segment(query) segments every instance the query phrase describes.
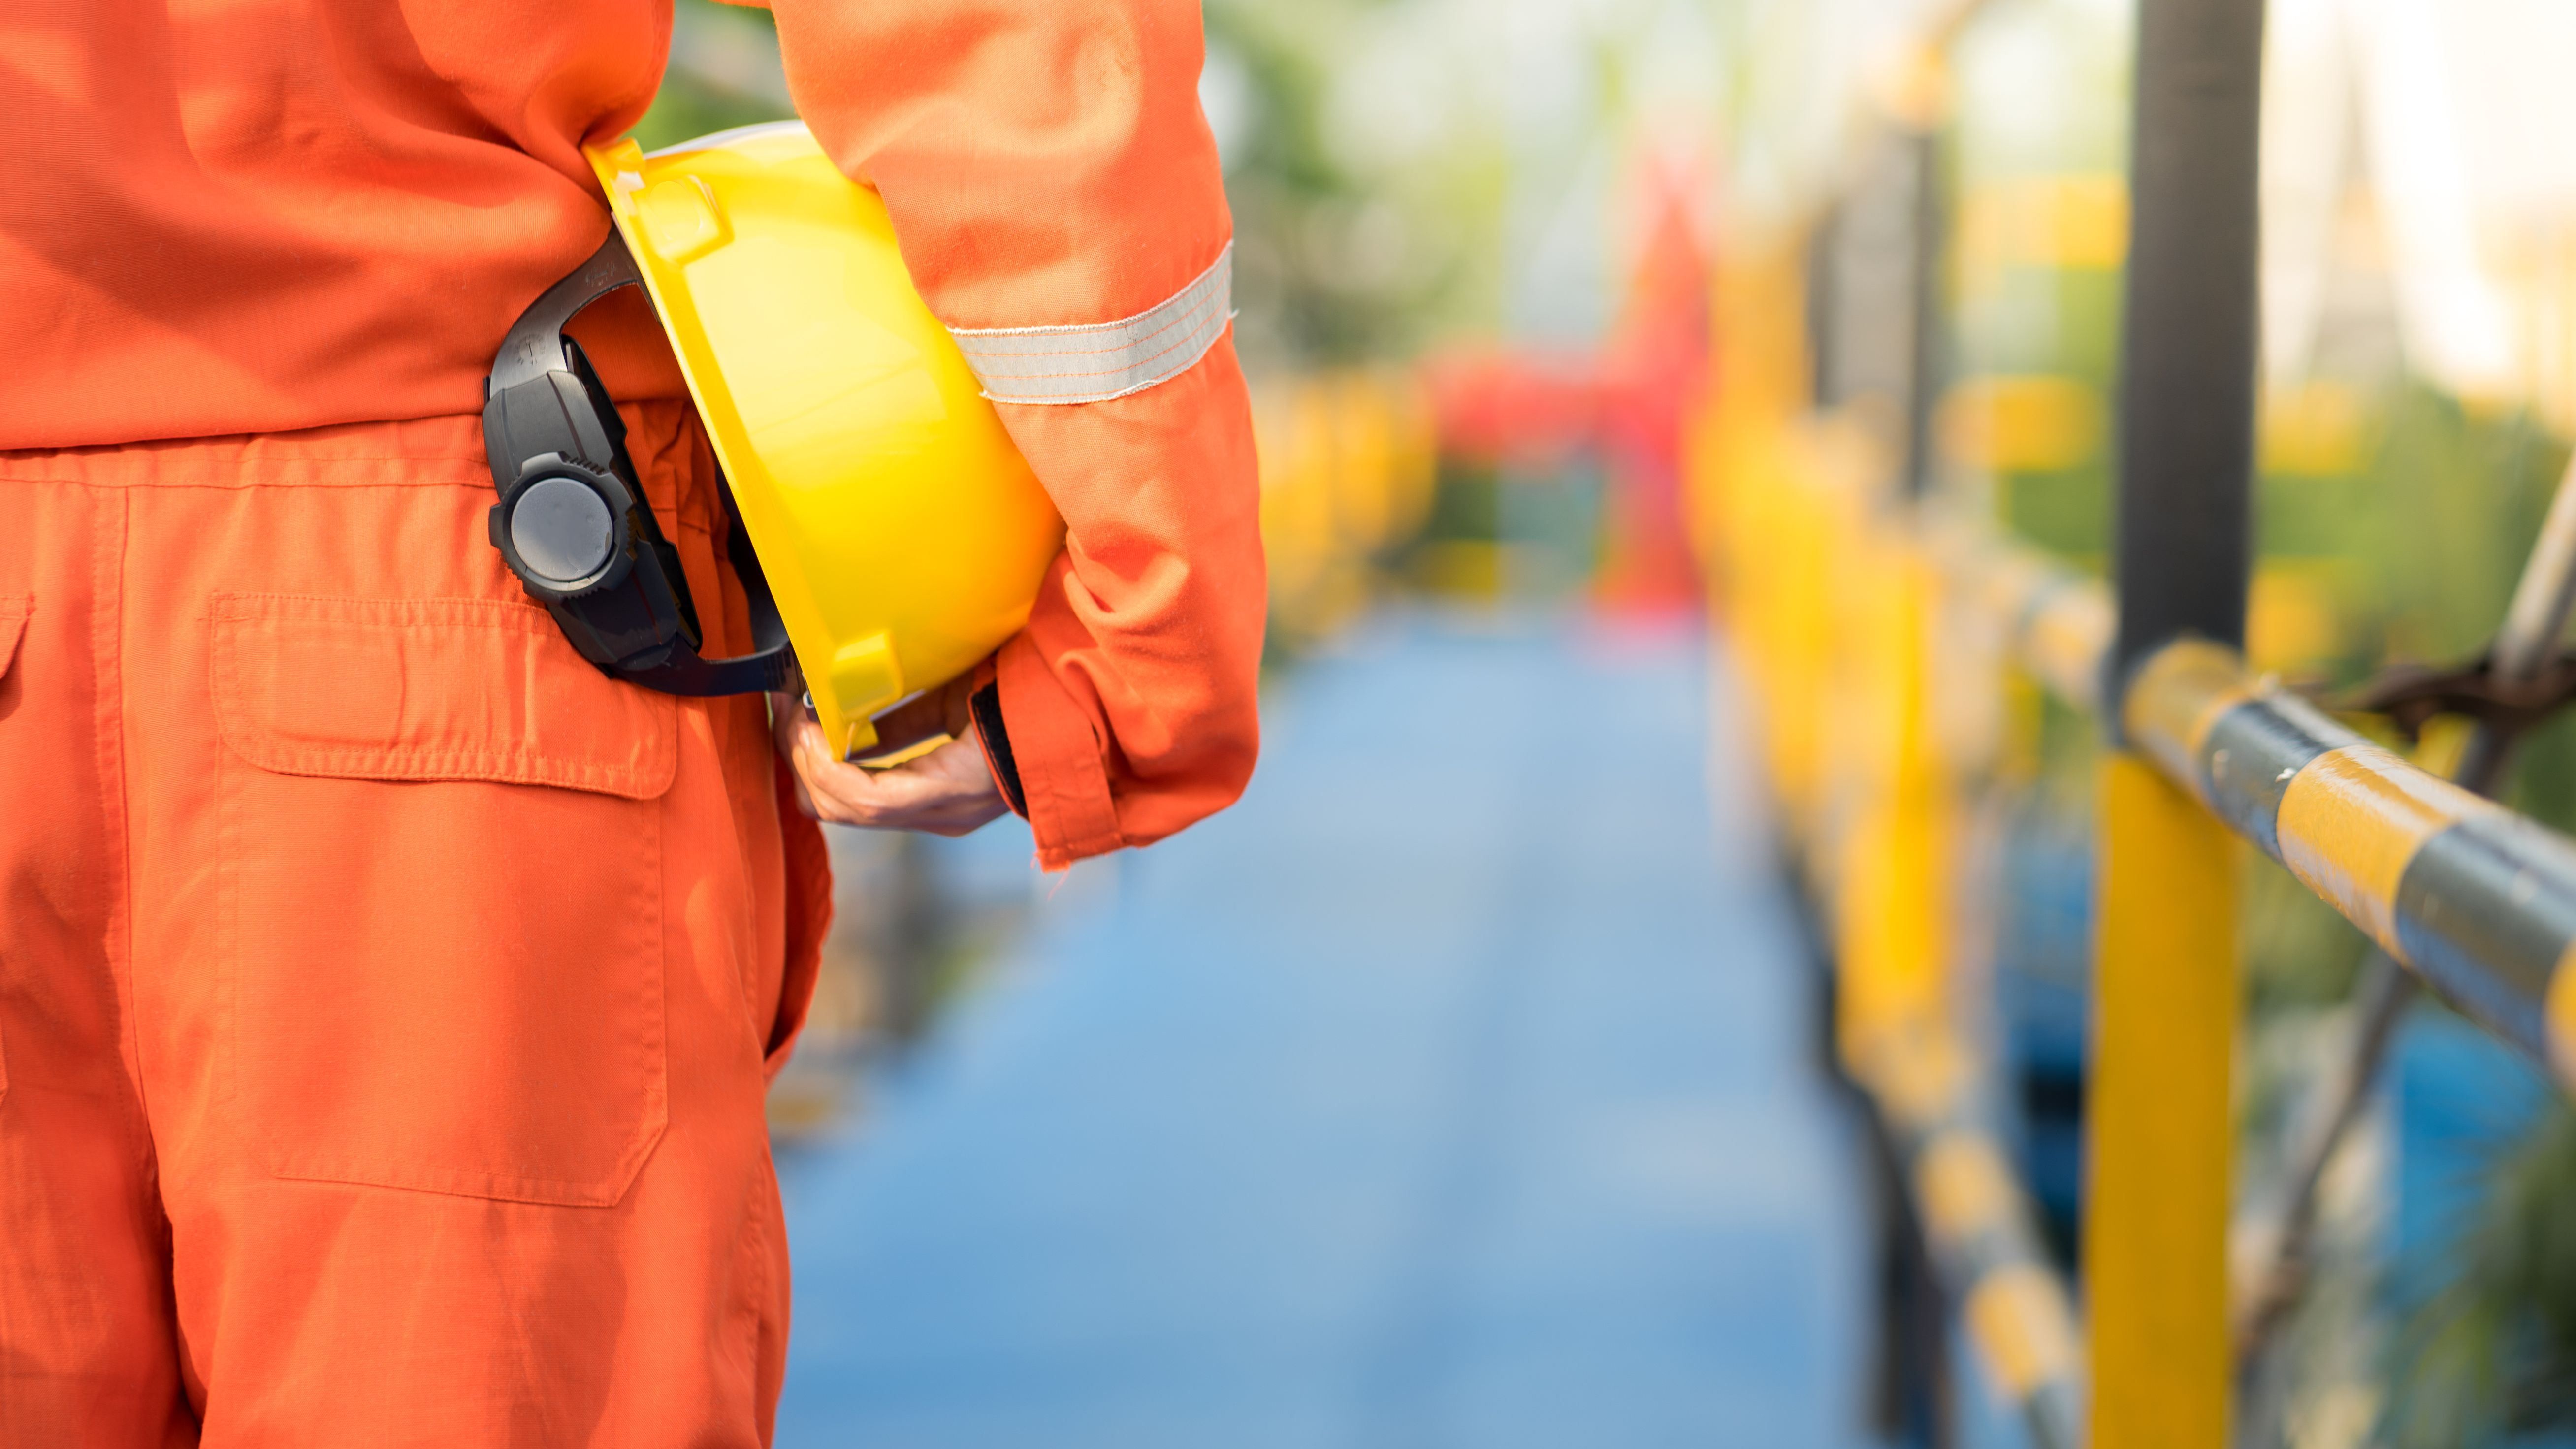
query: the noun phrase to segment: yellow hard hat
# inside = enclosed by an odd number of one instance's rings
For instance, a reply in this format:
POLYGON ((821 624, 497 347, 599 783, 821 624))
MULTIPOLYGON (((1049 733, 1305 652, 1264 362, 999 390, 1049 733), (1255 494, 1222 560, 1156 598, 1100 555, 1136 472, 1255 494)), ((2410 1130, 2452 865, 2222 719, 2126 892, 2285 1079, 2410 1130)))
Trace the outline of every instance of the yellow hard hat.
POLYGON ((1020 629, 1062 539, 1062 524, 954 342, 913 288, 879 197, 841 174, 800 122, 728 131, 647 155, 631 140, 585 151, 609 198, 616 230, 601 252, 531 306, 494 363, 485 428, 501 502, 492 510, 492 540, 585 656, 617 676, 682 694, 732 693, 776 685, 791 647, 826 735, 855 756, 877 744, 871 715, 955 678, 1020 629), (613 410, 586 428, 581 413, 607 401, 562 324, 602 294, 638 282, 651 297, 704 423, 753 558, 735 553, 757 616, 775 601, 760 653, 740 660, 703 660, 679 569, 634 490, 613 410))

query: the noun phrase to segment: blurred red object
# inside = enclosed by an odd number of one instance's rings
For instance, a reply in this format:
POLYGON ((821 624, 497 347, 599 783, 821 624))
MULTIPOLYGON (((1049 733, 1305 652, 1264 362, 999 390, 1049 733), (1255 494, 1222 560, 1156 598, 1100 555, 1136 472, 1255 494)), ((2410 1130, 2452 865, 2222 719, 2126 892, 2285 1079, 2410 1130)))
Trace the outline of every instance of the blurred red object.
POLYGON ((1618 318, 1604 346, 1592 352, 1513 349, 1490 343, 1435 352, 1421 367, 1444 456, 1474 463, 1553 472, 1587 451, 1600 459, 1606 473, 1602 549, 1594 584, 1595 603, 1613 616, 1647 619, 1697 610, 1703 590, 1683 511, 1681 480, 1685 432, 1692 411, 1705 397, 1712 373, 1708 281, 1712 259, 1695 214, 1704 168, 1693 161, 1651 156, 1638 168, 1642 238, 1618 318))
POLYGON ((1712 260, 1695 215, 1699 167, 1668 163, 1641 168, 1647 219, 1625 306, 1606 349, 1601 379, 1598 442, 1607 470, 1604 551, 1595 586, 1596 601, 1613 614, 1654 616, 1697 608, 1703 588, 1682 507, 1682 459, 1690 414, 1706 395, 1712 368, 1708 281, 1712 260))
POLYGON ((1545 354, 1490 345, 1437 352, 1423 364, 1423 378, 1432 403, 1442 454, 1473 463, 1535 468, 1555 468, 1596 443, 1599 412, 1598 359, 1589 353, 1545 354))

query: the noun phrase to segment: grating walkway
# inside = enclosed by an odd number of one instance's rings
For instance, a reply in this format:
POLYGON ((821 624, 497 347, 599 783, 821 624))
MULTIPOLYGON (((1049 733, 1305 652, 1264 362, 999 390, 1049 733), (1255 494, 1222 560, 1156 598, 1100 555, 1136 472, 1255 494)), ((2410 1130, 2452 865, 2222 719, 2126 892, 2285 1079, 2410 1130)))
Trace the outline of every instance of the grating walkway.
POLYGON ((1810 1064, 1800 946, 1744 779, 1731 767, 1708 785, 1710 694, 1700 639, 1608 640, 1554 624, 1499 631, 1419 620, 1382 627, 1277 692, 1260 777, 1237 810, 1071 888, 1022 954, 883 1094, 863 1134, 783 1162, 799 1300, 780 1443, 942 1449, 1648 1449, 1658 1446, 1829 1446, 1859 1443, 1867 1217, 1846 1127, 1810 1064))

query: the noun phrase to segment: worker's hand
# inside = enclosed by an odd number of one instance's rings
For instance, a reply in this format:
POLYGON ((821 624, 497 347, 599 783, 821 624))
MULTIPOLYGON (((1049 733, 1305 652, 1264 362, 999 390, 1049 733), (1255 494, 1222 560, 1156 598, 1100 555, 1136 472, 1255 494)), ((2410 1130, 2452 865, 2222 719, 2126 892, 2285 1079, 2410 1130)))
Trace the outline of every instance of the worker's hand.
POLYGON ((839 759, 798 693, 771 695, 774 742, 795 776, 798 807, 809 817, 823 822, 881 829, 915 830, 950 837, 967 834, 1008 812, 1008 806, 993 776, 972 722, 960 723, 955 738, 920 757, 889 769, 871 770, 839 759))

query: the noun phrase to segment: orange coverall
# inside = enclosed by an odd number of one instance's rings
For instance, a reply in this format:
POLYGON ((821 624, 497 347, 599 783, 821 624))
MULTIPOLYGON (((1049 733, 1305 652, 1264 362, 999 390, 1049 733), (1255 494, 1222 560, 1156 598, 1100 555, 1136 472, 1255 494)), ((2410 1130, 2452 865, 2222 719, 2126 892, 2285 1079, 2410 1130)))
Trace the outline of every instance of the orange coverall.
MULTIPOLYGON (((665 0, 18 0, 0 15, 0 556, 0 1445, 733 1445, 765 1442, 782 1371, 789 1277, 761 1099, 802 1018, 829 906, 820 835, 788 808, 760 699, 682 700, 611 681, 582 663, 485 542, 480 383, 508 323, 608 230, 578 144, 620 135, 656 91, 671 28, 665 0)), ((1094 324, 1143 313, 1212 266, 1231 227, 1195 89, 1202 47, 1195 0, 776 0, 797 102, 840 165, 881 189, 926 298, 956 328, 1094 324)), ((1252 767, 1262 587, 1248 409, 1229 340, 1174 378, 1112 402, 1002 409, 1069 528, 1029 628, 997 658, 1002 714, 1044 864, 1159 838, 1232 800, 1252 767)), ((633 456, 716 642, 745 647, 742 595, 723 569, 713 463, 647 316, 597 315, 584 339, 629 416, 633 456)))

